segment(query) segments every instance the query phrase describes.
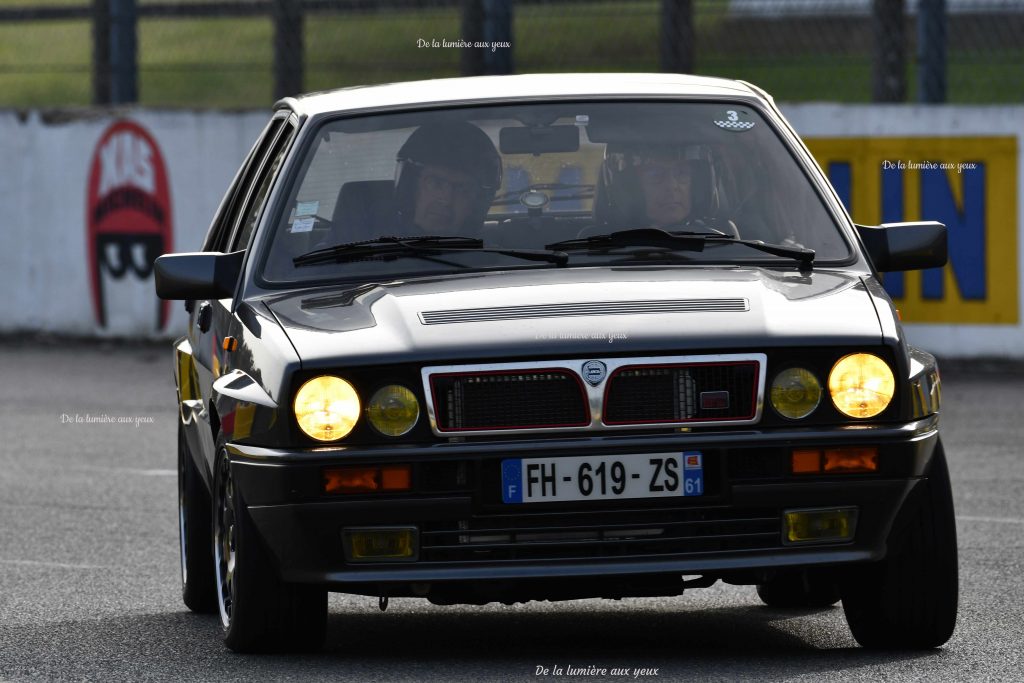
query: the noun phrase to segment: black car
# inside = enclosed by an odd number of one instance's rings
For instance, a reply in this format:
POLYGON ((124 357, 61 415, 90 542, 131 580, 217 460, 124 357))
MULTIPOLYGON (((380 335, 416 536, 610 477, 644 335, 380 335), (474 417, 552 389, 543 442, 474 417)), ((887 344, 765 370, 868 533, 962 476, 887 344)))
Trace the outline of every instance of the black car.
POLYGON ((909 345, 878 273, 945 265, 947 232, 940 223, 855 226, 820 169, 767 94, 746 83, 683 75, 494 76, 355 88, 282 100, 229 188, 199 253, 164 255, 155 263, 158 295, 187 302, 189 329, 174 345, 179 409, 179 496, 183 601, 195 611, 220 611, 228 647, 241 651, 317 648, 324 642, 327 592, 426 598, 437 605, 674 595, 719 581, 753 585, 768 606, 815 607, 841 602, 856 641, 867 647, 935 647, 947 641, 955 626, 958 589, 956 540, 949 476, 938 429, 941 382, 934 357, 909 345))

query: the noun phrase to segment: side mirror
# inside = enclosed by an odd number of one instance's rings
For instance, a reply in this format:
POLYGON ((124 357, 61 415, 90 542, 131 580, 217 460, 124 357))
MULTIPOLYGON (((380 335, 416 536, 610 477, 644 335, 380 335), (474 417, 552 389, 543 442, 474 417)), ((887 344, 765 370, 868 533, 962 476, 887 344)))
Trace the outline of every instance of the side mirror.
POLYGON ((876 269, 880 272, 902 271, 943 267, 948 262, 947 231, 946 226, 938 222, 928 221, 881 224, 879 227, 856 225, 859 234, 876 269))
POLYGON ((154 267, 156 292, 161 299, 184 300, 220 299, 233 296, 241 270, 244 254, 244 250, 231 253, 206 252, 167 254, 156 259, 154 267))

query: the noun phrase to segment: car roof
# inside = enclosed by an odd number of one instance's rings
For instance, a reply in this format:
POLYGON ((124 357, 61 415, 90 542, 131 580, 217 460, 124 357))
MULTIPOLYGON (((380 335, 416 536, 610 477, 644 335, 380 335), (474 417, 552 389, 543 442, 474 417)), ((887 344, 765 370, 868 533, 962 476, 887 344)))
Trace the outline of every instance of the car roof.
POLYGON ((742 81, 669 73, 568 73, 470 77, 426 80, 367 86, 358 86, 308 94, 278 101, 276 109, 290 108, 301 116, 313 116, 319 114, 410 105, 506 101, 511 99, 640 96, 693 97, 720 97, 738 99, 763 99, 767 95, 742 81))

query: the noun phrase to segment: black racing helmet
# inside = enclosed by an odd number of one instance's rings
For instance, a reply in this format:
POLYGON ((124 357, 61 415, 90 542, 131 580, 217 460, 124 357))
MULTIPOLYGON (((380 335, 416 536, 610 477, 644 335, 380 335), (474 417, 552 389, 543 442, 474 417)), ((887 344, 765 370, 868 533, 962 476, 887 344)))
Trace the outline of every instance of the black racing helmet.
POLYGON ((672 143, 658 144, 633 142, 629 143, 608 143, 597 182, 595 202, 595 220, 600 224, 621 227, 641 227, 647 222, 645 203, 637 169, 650 160, 685 161, 691 168, 691 218, 705 218, 714 216, 719 208, 710 150, 704 145, 672 143))
POLYGON ((414 131, 398 151, 395 184, 396 207, 400 218, 411 224, 415 210, 415 193, 420 172, 425 166, 438 166, 468 174, 476 183, 471 211, 462 229, 476 229, 482 224, 502 181, 502 160, 492 141, 480 128, 461 120, 424 124, 414 131))

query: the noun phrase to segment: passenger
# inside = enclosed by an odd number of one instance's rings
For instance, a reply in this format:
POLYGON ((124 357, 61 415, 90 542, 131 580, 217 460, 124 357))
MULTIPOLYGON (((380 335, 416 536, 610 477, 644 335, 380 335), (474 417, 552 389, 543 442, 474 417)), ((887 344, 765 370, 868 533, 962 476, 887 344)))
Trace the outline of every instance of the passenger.
POLYGON ((615 229, 650 227, 665 229, 683 225, 711 215, 715 197, 710 165, 705 159, 687 158, 687 145, 654 145, 650 144, 618 145, 608 144, 598 186, 598 198, 595 211, 598 222, 615 229))
POLYGON ((489 136, 477 127, 465 122, 443 122, 423 125, 412 134, 398 152, 395 185, 395 201, 400 224, 405 234, 446 235, 462 235, 473 236, 478 234, 502 181, 502 160, 489 136))

